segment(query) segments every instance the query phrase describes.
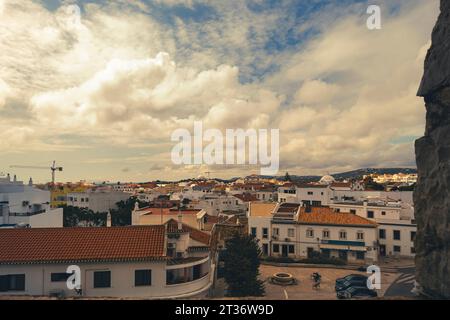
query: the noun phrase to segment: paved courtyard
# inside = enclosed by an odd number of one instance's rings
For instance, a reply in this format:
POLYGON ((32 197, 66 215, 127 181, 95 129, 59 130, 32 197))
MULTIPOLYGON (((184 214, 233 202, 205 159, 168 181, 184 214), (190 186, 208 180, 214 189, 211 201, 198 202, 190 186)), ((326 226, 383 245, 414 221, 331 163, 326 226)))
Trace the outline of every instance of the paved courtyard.
MULTIPOLYGON (((365 274, 364 272, 360 272, 353 270, 326 268, 284 267, 261 265, 260 270, 262 279, 266 280, 275 273, 284 272, 292 274, 298 281, 298 285, 286 286, 282 286, 276 285, 266 282, 266 295, 263 299, 290 300, 337 300, 334 288, 336 279, 343 277, 349 274, 365 274), (314 272, 319 272, 322 276, 321 289, 312 289, 313 282, 310 275, 314 272)), ((382 273, 382 289, 378 292, 379 296, 383 296, 388 287, 398 278, 399 274, 394 272, 382 273)))

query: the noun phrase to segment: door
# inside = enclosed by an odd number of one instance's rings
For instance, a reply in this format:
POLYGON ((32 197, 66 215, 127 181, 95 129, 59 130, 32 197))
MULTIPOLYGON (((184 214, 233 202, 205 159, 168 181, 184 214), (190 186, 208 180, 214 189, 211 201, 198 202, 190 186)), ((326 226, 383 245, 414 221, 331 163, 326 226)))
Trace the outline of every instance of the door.
POLYGON ((282 255, 283 257, 287 257, 288 255, 288 246, 286 245, 282 245, 282 255))
POLYGON ((322 249, 321 252, 323 257, 326 258, 330 258, 331 256, 331 254, 330 249, 322 249))
POLYGON ((379 249, 380 251, 380 256, 382 257, 386 256, 386 246, 384 245, 380 245, 379 249))
POLYGON ((308 249, 307 247, 307 258, 313 258, 314 254, 314 248, 309 247, 308 249))
POLYGON ((263 244, 263 255, 268 256, 268 244, 263 244))
POLYGON ((347 261, 348 256, 348 252, 344 250, 339 250, 339 258, 344 261, 347 261))

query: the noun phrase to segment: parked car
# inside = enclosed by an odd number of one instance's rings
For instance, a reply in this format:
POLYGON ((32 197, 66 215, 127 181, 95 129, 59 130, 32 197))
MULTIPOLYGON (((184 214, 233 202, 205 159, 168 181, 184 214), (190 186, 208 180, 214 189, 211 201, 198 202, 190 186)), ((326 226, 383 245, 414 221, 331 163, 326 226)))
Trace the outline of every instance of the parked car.
POLYGON ((335 288, 336 292, 339 291, 345 290, 351 287, 367 287, 367 277, 357 277, 359 278, 354 278, 350 280, 342 282, 336 283, 335 288))
POLYGON ((342 285, 344 282, 349 281, 349 282, 354 281, 367 281, 367 276, 359 274, 351 274, 341 278, 337 279, 336 281, 336 285, 342 285))
POLYGON ((364 298, 377 297, 378 295, 376 291, 368 289, 367 287, 350 287, 344 290, 340 291, 339 290, 336 294, 338 299, 351 299, 364 298))
POLYGON ((368 267, 369 266, 359 266, 357 270, 362 272, 366 272, 368 267))

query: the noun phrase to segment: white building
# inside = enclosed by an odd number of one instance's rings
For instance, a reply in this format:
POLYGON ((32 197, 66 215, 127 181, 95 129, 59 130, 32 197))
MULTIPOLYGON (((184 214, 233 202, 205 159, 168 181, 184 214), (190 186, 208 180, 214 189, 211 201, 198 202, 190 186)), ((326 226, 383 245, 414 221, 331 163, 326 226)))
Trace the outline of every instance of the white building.
POLYGON ((85 192, 69 193, 67 197, 67 205, 70 206, 89 209, 96 213, 102 213, 107 212, 112 209, 117 209, 117 203, 121 201, 125 201, 130 198, 131 194, 123 192, 107 190, 108 189, 98 189, 96 190, 89 190, 85 192))
POLYGON ((65 282, 69 275, 65 272, 70 265, 77 265, 80 269, 82 297, 118 297, 149 298, 153 299, 199 297, 205 296, 212 283, 214 271, 209 254, 209 236, 197 230, 194 231, 172 220, 165 225, 153 226, 90 228, 8 229, 0 230, 0 295, 19 295, 48 296, 53 294, 63 296, 76 296, 75 290, 69 290, 65 282))
POLYGON ((143 202, 152 202, 156 200, 159 196, 163 195, 163 194, 157 191, 149 190, 151 191, 146 191, 137 193, 136 196, 137 199, 143 202))
POLYGON ((248 207, 249 202, 258 200, 255 195, 247 193, 245 194, 212 194, 204 196, 198 200, 194 200, 190 205, 191 207, 196 209, 203 210, 209 215, 213 216, 217 216, 223 214, 246 214, 248 207))
POLYGON ((248 223, 249 233, 254 235, 258 239, 264 255, 275 257, 310 258, 319 253, 323 256, 339 258, 345 261, 356 263, 368 263, 376 261, 378 257, 377 246, 377 223, 350 213, 336 213, 332 209, 324 207, 305 207, 298 204, 286 203, 275 204, 271 203, 251 203, 248 215, 248 223))
POLYGON ((340 212, 349 212, 376 222, 378 225, 378 234, 377 238, 379 242, 379 252, 381 256, 389 256, 393 255, 397 256, 414 257, 415 253, 414 240, 416 235, 417 227, 414 217, 414 209, 412 205, 406 202, 386 199, 372 199, 363 201, 357 201, 335 202, 329 206, 340 212))
POLYGON ((9 175, 5 178, 0 178, 0 227, 28 226, 33 228, 46 227, 63 227, 63 209, 51 209, 50 204, 50 191, 41 190, 34 187, 31 178, 27 186, 21 181, 17 181, 16 176, 12 181, 9 175))

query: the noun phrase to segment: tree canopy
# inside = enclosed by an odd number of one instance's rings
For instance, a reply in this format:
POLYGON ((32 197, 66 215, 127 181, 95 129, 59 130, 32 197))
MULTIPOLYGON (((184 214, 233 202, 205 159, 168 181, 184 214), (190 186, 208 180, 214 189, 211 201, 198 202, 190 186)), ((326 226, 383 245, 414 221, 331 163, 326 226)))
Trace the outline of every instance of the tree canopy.
POLYGON ((226 242, 225 247, 227 248, 223 254, 224 270, 223 270, 225 280, 228 286, 228 296, 238 297, 255 296, 263 296, 265 292, 263 282, 259 279, 259 275, 260 258, 262 253, 256 239, 250 235, 244 235, 236 234, 226 242))

